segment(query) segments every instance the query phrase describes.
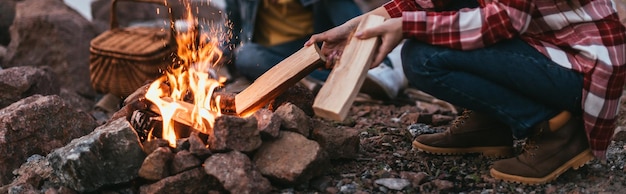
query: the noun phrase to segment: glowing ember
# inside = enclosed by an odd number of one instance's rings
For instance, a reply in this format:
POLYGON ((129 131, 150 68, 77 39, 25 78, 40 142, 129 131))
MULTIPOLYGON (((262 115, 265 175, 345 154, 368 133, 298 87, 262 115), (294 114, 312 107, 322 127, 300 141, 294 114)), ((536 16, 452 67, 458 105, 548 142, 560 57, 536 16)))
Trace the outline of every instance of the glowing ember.
MULTIPOLYGON (((198 20, 192 16, 189 2, 185 2, 187 13, 187 19, 188 29, 184 32, 179 32, 176 37, 178 48, 178 62, 172 65, 172 67, 166 71, 164 75, 151 84, 145 97, 157 106, 163 119, 163 129, 162 134, 164 139, 168 140, 172 147, 176 147, 176 136, 173 118, 182 112, 190 110, 183 107, 184 102, 192 100, 193 107, 193 111, 184 115, 191 115, 191 124, 194 129, 206 134, 210 134, 215 119, 221 115, 219 107, 219 97, 213 99, 213 92, 218 87, 227 79, 218 77, 213 73, 222 56, 222 52, 218 47, 218 41, 217 33, 205 34, 201 34, 197 28, 198 20)), ((154 139, 151 131, 148 138, 154 139)))

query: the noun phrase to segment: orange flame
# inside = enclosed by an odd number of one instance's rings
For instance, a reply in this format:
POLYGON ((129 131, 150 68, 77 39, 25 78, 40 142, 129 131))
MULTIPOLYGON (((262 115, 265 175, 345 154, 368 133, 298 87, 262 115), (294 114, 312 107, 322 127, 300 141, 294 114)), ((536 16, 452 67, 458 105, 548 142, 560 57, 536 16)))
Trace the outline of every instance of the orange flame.
MULTIPOLYGON (((212 73, 221 59, 222 53, 218 46, 218 39, 217 35, 201 34, 197 26, 198 22, 196 18, 192 17, 190 2, 186 3, 188 29, 184 32, 177 33, 176 40, 178 47, 177 53, 179 62, 175 64, 161 77, 151 84, 145 97, 157 106, 163 119, 163 138, 169 141, 170 146, 175 147, 177 138, 174 127, 174 118, 181 113, 189 110, 180 105, 187 99, 193 98, 193 109, 191 113, 187 114, 192 116, 191 121, 192 127, 202 133, 209 134, 213 127, 215 119, 222 115, 219 107, 219 103, 211 103, 212 101, 219 102, 219 97, 213 98, 213 92, 225 82, 226 78, 222 77, 218 78, 212 73), (172 98, 173 102, 167 101, 162 98, 172 98), (168 87, 161 86, 166 84, 168 87)), ((154 138, 151 131, 149 135, 149 140, 154 138)))

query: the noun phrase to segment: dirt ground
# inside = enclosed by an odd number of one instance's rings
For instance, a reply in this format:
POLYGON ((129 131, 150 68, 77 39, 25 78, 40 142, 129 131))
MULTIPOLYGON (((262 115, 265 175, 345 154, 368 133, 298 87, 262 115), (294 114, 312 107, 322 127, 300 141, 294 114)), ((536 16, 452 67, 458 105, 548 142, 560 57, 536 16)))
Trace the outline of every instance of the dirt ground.
MULTIPOLYGON (((404 119, 408 113, 422 111, 414 105, 417 100, 403 95, 400 99, 394 101, 357 103, 353 107, 346 121, 340 123, 327 121, 338 128, 355 128, 361 131, 361 149, 359 158, 352 160, 333 161, 333 166, 325 176, 312 180, 307 187, 303 184, 302 188, 284 188, 281 193, 315 193, 320 191, 313 188, 325 188, 321 193, 622 193, 626 187, 626 173, 625 169, 626 145, 624 141, 612 142, 606 163, 595 160, 577 170, 570 170, 561 175, 556 181, 543 185, 525 185, 494 180, 489 174, 489 168, 496 159, 491 159, 478 155, 454 156, 440 156, 427 154, 412 149, 411 144, 415 133, 441 131, 447 124, 428 123, 417 125, 409 119, 404 119), (400 184, 404 179, 412 183, 408 187, 394 189, 375 183, 385 178, 396 178, 390 181, 400 184)), ((624 111, 626 106, 622 105, 621 112, 620 126, 625 126, 624 111)), ((520 154, 523 141, 519 139, 516 143, 515 151, 520 154)), ((440 111, 441 116, 453 118, 455 114, 440 111)))

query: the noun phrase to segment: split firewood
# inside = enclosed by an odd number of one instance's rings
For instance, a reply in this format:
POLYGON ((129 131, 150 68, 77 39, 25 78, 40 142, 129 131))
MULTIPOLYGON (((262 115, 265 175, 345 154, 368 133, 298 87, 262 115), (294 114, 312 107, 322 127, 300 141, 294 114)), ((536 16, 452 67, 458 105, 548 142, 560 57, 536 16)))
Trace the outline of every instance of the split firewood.
MULTIPOLYGON (((327 80, 320 90, 314 102, 313 107, 315 114, 320 117, 330 119, 341 121, 346 117, 349 110, 365 79, 375 53, 374 52, 379 42, 377 37, 365 39, 352 38, 345 47, 337 65, 332 70, 327 80)), ((384 22, 384 17, 374 15, 370 15, 362 20, 356 30, 359 31, 380 25, 384 22)))
POLYGON ((319 46, 313 45, 301 49, 273 67, 258 78, 248 87, 240 93, 235 96, 236 111, 238 115, 245 116, 252 114, 257 110, 265 106, 272 100, 319 67, 323 64, 323 57, 319 54, 319 46))

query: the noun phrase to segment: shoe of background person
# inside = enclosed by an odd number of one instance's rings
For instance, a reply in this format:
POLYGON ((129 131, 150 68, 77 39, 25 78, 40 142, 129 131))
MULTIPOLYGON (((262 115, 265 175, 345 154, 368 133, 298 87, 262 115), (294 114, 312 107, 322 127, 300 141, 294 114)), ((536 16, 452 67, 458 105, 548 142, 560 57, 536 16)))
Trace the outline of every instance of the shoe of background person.
POLYGON ((314 78, 311 76, 306 76, 306 77, 299 81, 299 83, 303 85, 307 88, 315 95, 318 93, 324 83, 325 82, 314 78))
POLYGON ((401 51, 403 45, 402 43, 388 54, 384 61, 378 66, 369 70, 366 78, 360 90, 361 93, 367 94, 371 97, 377 99, 388 100, 396 98, 401 91, 408 86, 408 81, 405 76, 402 68, 401 51))

